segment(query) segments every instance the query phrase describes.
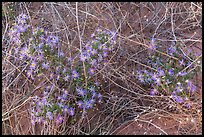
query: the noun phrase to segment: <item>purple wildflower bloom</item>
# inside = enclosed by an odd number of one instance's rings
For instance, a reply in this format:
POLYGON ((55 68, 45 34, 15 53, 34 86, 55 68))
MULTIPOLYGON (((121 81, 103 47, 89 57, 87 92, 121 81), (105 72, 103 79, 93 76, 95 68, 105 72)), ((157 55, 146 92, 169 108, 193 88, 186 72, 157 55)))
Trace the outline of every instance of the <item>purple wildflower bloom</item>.
POLYGON ((39 61, 42 61, 44 59, 44 55, 43 54, 39 54, 37 57, 38 62, 39 61))
POLYGON ((91 76, 92 75, 95 73, 95 69, 93 68, 89 68, 88 72, 91 76))
POLYGON ((19 18, 17 21, 18 24, 23 24, 23 25, 27 23, 26 20, 27 19, 19 18))
POLYGON ((100 54, 98 54, 98 60, 99 64, 103 59, 103 56, 100 54))
POLYGON ((93 98, 97 95, 95 91, 93 91, 92 93, 91 91, 92 98, 93 98))
POLYGON ((95 66, 97 62, 96 63, 96 59, 94 59, 89 63, 93 66, 95 66))
POLYGON ((144 77, 141 73, 141 75, 138 75, 138 79, 142 84, 144 81, 144 77))
POLYGON ((172 46, 168 48, 168 54, 173 55, 171 54, 176 52, 176 46, 172 46))
POLYGON ((55 124, 59 124, 63 122, 64 118, 60 115, 58 115, 55 122, 57 123, 55 124))
POLYGON ((106 57, 108 56, 108 52, 104 51, 103 52, 103 56, 106 57))
POLYGON ((57 44, 59 40, 60 39, 56 36, 49 36, 48 39, 48 43, 57 44))
POLYGON ((193 82, 189 81, 187 83, 187 90, 190 91, 191 96, 194 91, 195 93, 196 87, 196 86, 191 83, 193 82))
POLYGON ((46 116, 49 120, 52 120, 53 119, 53 115, 52 112, 48 112, 47 111, 46 116))
POLYGON ((86 93, 86 90, 85 90, 81 88, 76 88, 77 94, 80 96, 84 97, 86 93))
POLYGON ((87 100, 85 105, 86 106, 84 107, 88 109, 93 107, 93 105, 91 101, 89 100, 87 100))
POLYGON ((174 73, 172 69, 169 69, 168 72, 168 73, 171 77, 174 73))
POLYGON ((155 38, 152 38, 149 46, 150 51, 155 50, 156 49, 155 38))
POLYGON ((73 107, 70 107, 68 110, 68 112, 70 116, 74 116, 75 112, 73 107))
POLYGON ((58 56, 64 57, 64 52, 62 51, 58 53, 60 54, 58 56))
MULTIPOLYGON (((59 102, 58 105, 60 108, 64 108, 64 106, 62 102, 59 102)), ((63 99, 62 96, 60 101, 63 99)))
POLYGON ((92 39, 95 35, 95 33, 92 33, 91 36, 92 39))
POLYGON ((97 54, 97 50, 95 49, 94 49, 91 51, 91 55, 96 55, 97 54))
POLYGON ((31 69, 35 69, 36 67, 36 62, 34 61, 32 61, 30 67, 31 69))
POLYGON ((75 70, 73 70, 72 73, 72 77, 74 78, 78 78, 79 77, 79 73, 75 70))
POLYGON ((42 64, 42 68, 47 69, 49 68, 49 62, 45 62, 47 63, 43 62, 42 64))
POLYGON ((182 97, 178 96, 174 96, 173 98, 174 98, 176 102, 180 103, 184 103, 184 101, 182 97))
POLYGON ((178 92, 178 93, 183 91, 183 89, 181 83, 179 83, 181 82, 177 83, 176 88, 176 92, 178 92))
POLYGON ((95 92, 95 88, 92 86, 89 88, 90 92, 95 92))
POLYGON ((30 38, 28 38, 28 42, 31 42, 35 39, 32 37, 30 38))
POLYGON ((163 70, 160 69, 162 68, 158 68, 157 71, 159 76, 164 76, 165 75, 163 70))
POLYGON ((58 81, 60 77, 60 74, 57 74, 56 80, 58 81))
POLYGON ((183 72, 180 72, 176 75, 179 76, 183 76, 187 74, 187 72, 185 71, 181 71, 183 72))
POLYGON ((68 106, 66 104, 63 108, 63 113, 67 113, 68 111, 68 106))
POLYGON ((156 81, 158 79, 158 75, 155 73, 152 74, 152 79, 156 81))
POLYGON ((83 108, 83 100, 82 102, 81 100, 77 102, 78 108, 83 108))
POLYGON ((50 76, 50 80, 52 80, 54 77, 54 73, 52 71, 49 76, 50 76))
POLYGON ((180 65, 185 66, 185 63, 183 59, 181 60, 179 60, 180 65))
POLYGON ((97 86, 99 86, 99 82, 97 82, 93 83, 97 86))
POLYGON ((99 44, 98 47, 99 50, 102 50, 104 45, 103 44, 99 44))
POLYGON ((150 91, 150 95, 154 95, 158 94, 158 90, 154 88, 155 89, 151 89, 150 91))
POLYGON ((191 107, 190 103, 186 103, 188 104, 185 104, 186 108, 190 108, 191 107))
POLYGON ((19 25, 18 28, 18 32, 22 33, 26 31, 27 28, 25 26, 21 25, 19 25))
POLYGON ((87 58, 84 54, 81 54, 80 56, 80 60, 83 62, 85 62, 87 58))
POLYGON ((28 78, 32 78, 32 70, 27 70, 27 74, 28 78))
POLYGON ((17 17, 23 19, 28 19, 28 16, 26 14, 22 13, 17 17))
POLYGON ((102 98, 102 96, 99 92, 97 96, 99 100, 99 102, 101 102, 102 98))
POLYGON ((93 105, 96 101, 94 98, 91 98, 90 101, 93 105))
POLYGON ((104 51, 106 51, 108 48, 105 44, 102 49, 104 51))

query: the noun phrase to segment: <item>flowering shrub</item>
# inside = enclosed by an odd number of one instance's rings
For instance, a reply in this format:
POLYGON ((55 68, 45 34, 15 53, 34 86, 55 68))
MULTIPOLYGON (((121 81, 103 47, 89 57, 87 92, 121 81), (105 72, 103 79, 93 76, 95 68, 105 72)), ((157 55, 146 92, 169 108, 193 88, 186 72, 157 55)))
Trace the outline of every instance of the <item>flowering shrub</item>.
POLYGON ((157 49, 158 51, 162 51, 161 47, 157 45, 154 38, 151 41, 149 48, 150 52, 150 54, 148 58, 148 65, 153 69, 149 70, 146 69, 142 70, 137 70, 137 77, 140 82, 149 87, 150 87, 149 94, 152 95, 168 95, 172 97, 176 102, 185 104, 186 107, 190 107, 189 100, 196 90, 196 86, 192 83, 192 79, 197 70, 196 66, 193 62, 194 59, 195 61, 196 56, 189 50, 187 54, 182 50, 180 44, 173 44, 167 49, 167 53, 169 56, 176 57, 174 58, 168 57, 164 58, 161 54, 155 51, 157 49))
POLYGON ((114 50, 115 41, 117 36, 115 32, 110 32, 97 28, 95 32, 91 36, 91 40, 84 44, 81 49, 77 50, 72 56, 66 57, 65 53, 61 50, 60 45, 60 38, 54 35, 50 35, 46 29, 37 27, 35 28, 29 24, 28 15, 21 13, 17 18, 13 26, 9 31, 8 36, 10 37, 10 41, 15 45, 15 56, 19 58, 22 61, 27 63, 27 67, 26 72, 27 77, 34 81, 37 79, 46 78, 48 82, 42 89, 42 94, 33 98, 33 107, 31 115, 31 120, 32 124, 48 122, 50 120, 55 120, 56 124, 62 123, 66 116, 72 117, 74 119, 82 115, 83 116, 87 111, 95 106, 97 102, 100 103, 102 102, 102 95, 98 92, 99 86, 99 82, 95 78, 97 71, 105 65, 107 61, 108 53, 114 50))

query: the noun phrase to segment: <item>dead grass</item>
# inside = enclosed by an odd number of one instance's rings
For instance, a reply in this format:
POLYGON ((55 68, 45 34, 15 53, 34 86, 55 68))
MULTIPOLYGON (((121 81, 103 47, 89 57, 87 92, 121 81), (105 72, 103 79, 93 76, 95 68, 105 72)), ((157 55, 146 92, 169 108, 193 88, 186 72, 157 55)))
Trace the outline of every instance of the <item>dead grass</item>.
MULTIPOLYGON (((12 56, 12 47, 7 40, 6 33, 12 21, 9 16, 8 8, 3 9, 4 16, 2 20, 2 34, 3 38, 2 43, 2 122, 2 134, 99 134, 202 134, 202 85, 202 78, 199 71, 195 79, 198 87, 196 92, 197 96, 191 109, 185 109, 177 105, 169 97, 152 97, 148 95, 148 90, 138 83, 134 74, 137 69, 152 68, 144 63, 147 58, 147 48, 149 41, 152 37, 156 37, 163 47, 167 48, 172 41, 179 41, 184 45, 183 50, 185 51, 190 48, 201 54, 202 48, 202 3, 196 2, 138 2, 122 3, 110 2, 106 3, 90 2, 85 3, 49 2, 44 2, 40 3, 34 2, 27 3, 23 2, 14 2, 15 9, 19 9, 13 14, 17 15, 21 12, 27 13, 30 17, 33 26, 46 27, 50 33, 59 35, 63 50, 67 56, 73 55, 72 50, 79 48, 81 44, 86 42, 97 27, 100 26, 107 30, 114 30, 118 32, 117 48, 109 58, 108 63, 104 68, 100 70, 97 76, 101 83, 101 91, 104 96, 104 102, 95 110, 88 113, 88 116, 73 124, 68 123, 68 121, 64 121, 62 126, 56 127, 53 123, 49 123, 48 126, 44 125, 31 126, 30 121, 30 110, 31 108, 30 99, 41 92, 40 89, 47 81, 45 78, 40 81, 30 81, 23 73, 24 68, 26 67, 26 63, 19 63, 18 59, 12 56), (168 125, 163 125, 165 120, 168 125)), ((164 50, 159 52, 165 56, 172 58, 166 54, 164 50)), ((3 3, 3 7, 7 7, 8 3, 3 3)))

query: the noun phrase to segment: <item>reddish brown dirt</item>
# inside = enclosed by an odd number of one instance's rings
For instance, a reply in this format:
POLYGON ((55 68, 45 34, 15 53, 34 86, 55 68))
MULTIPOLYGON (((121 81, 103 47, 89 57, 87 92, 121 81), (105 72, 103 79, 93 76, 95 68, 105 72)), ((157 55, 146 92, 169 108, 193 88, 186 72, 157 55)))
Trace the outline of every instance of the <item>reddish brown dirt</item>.
MULTIPOLYGON (((180 122, 171 117, 166 117, 158 116, 158 115, 151 121, 153 122, 147 123, 151 120, 149 119, 145 119, 146 116, 142 118, 139 118, 136 122, 135 120, 131 120, 121 125, 118 129, 113 132, 113 135, 145 135, 143 134, 150 135, 158 135, 162 134, 175 135, 182 134, 182 130, 184 130, 185 134, 188 134, 188 131, 192 131, 195 130, 196 123, 194 123, 189 119, 191 118, 184 117, 180 118, 180 122)), ((202 130, 201 126, 196 130, 202 130)))

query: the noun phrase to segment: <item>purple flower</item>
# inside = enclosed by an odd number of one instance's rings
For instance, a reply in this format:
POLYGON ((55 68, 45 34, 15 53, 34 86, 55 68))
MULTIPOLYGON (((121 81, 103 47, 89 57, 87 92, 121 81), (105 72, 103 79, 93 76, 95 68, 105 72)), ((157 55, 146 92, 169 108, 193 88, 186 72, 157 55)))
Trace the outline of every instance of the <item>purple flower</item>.
POLYGON ((187 74, 186 71, 181 71, 183 72, 180 72, 176 75, 179 76, 183 76, 187 74))
POLYGON ((89 63, 93 66, 95 66, 97 62, 96 63, 96 59, 94 59, 89 63))
POLYGON ((91 55, 96 55, 97 54, 97 50, 95 49, 94 49, 91 51, 91 55))
POLYGON ((67 113, 68 111, 68 106, 66 104, 63 108, 63 113, 67 113))
POLYGON ((88 71, 89 74, 92 75, 95 73, 95 69, 93 68, 89 68, 88 71))
POLYGON ((49 68, 49 62, 45 62, 47 63, 43 62, 42 64, 42 68, 47 69, 49 68))
POLYGON ((185 66, 185 63, 183 59, 181 60, 179 60, 180 65, 185 66))
POLYGON ((80 55, 80 60, 83 62, 85 62, 87 58, 88 57, 83 54, 80 55))
POLYGON ((103 56, 106 57, 108 56, 108 52, 104 51, 103 52, 103 56))
POLYGON ((187 90, 190 91, 191 96, 193 93, 194 91, 195 93, 196 87, 196 86, 192 84, 192 82, 191 81, 187 81, 187 90))
POLYGON ((78 78, 79 77, 79 73, 75 70, 73 70, 72 73, 72 77, 74 78, 78 78))
POLYGON ((50 120, 54 119, 53 118, 52 112, 47 112, 46 115, 46 117, 50 120))
POLYGON ((44 55, 43 54, 39 54, 37 57, 38 62, 39 61, 42 61, 44 59, 44 55))
MULTIPOLYGON (((64 108, 64 106, 62 102, 58 102, 60 103, 57 103, 60 108, 64 108)), ((61 97, 60 101, 62 101, 63 98, 61 96, 60 99, 61 97)))
POLYGON ((80 96, 84 97, 86 93, 86 90, 83 89, 79 87, 80 88, 76 88, 77 94, 80 96))
POLYGON ((18 32, 21 33, 25 32, 27 28, 25 26, 21 25, 19 25, 18 28, 18 32))
POLYGON ((97 96, 98 97, 98 101, 100 104, 102 100, 102 96, 99 92, 97 96))
POLYGON ((171 54, 176 52, 176 46, 172 46, 168 48, 168 54, 173 55, 171 54))
POLYGON ((183 90, 182 86, 180 82, 178 82, 176 86, 176 92, 180 93, 180 92, 184 91, 183 90))
POLYGON ((32 70, 27 70, 27 74, 28 78, 32 78, 32 70))
POLYGON ((169 69, 168 72, 168 73, 171 77, 174 73, 172 69, 169 69))
POLYGON ((176 101, 176 102, 180 103, 184 103, 184 101, 182 97, 178 96, 173 96, 173 97, 176 101))
POLYGON ((92 85, 89 89, 90 92, 95 92, 95 89, 92 85))
POLYGON ((78 108, 83 108, 83 100, 82 102, 81 100, 77 102, 78 108))
POLYGON ((68 112, 70 116, 74 116, 75 112, 73 107, 70 107, 68 110, 68 112))
POLYGON ((103 47, 103 51, 106 51, 108 48, 105 44, 103 47))
POLYGON ((99 64, 103 59, 103 56, 100 54, 98 54, 98 60, 99 64))
POLYGON ((84 107, 88 109, 93 107, 93 105, 91 101, 89 100, 87 100, 85 105, 86 106, 84 107))
POLYGON ((61 51, 61 53, 60 51, 58 56, 64 57, 64 52, 61 51))
POLYGON ((48 43, 57 44, 59 40, 60 39, 56 36, 49 36, 48 39, 48 43))
POLYGON ((159 76, 164 76, 165 75, 163 70, 160 69, 162 68, 158 68, 157 71, 159 76))
POLYGON ((150 91, 150 95, 154 95, 158 94, 158 90, 154 88, 155 89, 151 89, 150 91))
POLYGON ((23 19, 28 19, 28 16, 26 14, 22 13, 18 16, 18 18, 23 19))
POLYGON ((57 117, 55 122, 57 123, 55 124, 59 124, 63 122, 64 118, 59 114, 57 117))
POLYGON ((95 33, 92 33, 91 36, 92 39, 95 35, 95 33))
POLYGON ((54 77, 54 73, 52 72, 51 71, 49 77, 50 75, 50 79, 51 81, 54 77))
POLYGON ((31 69, 35 69, 36 67, 36 62, 34 61, 32 61, 30 67, 31 69))
POLYGON ((93 98, 97 95, 95 91, 93 91, 92 93, 91 91, 92 98, 93 98))
POLYGON ((152 38, 149 46, 150 51, 155 50, 156 49, 155 38, 152 38))
POLYGON ((102 50, 104 45, 103 44, 99 44, 98 47, 99 50, 102 50))
POLYGON ((99 86, 99 82, 97 82, 93 83, 97 86, 99 86))
POLYGON ((158 75, 155 73, 152 74, 152 78, 155 82, 158 78, 158 75))

